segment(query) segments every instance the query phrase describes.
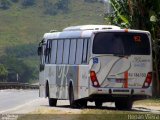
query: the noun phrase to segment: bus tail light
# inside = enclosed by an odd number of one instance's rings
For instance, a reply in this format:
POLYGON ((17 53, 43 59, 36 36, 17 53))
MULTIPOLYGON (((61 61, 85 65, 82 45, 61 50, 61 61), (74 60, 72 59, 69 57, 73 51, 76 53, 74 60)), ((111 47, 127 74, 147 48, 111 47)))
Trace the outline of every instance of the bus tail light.
POLYGON ((123 31, 128 33, 130 31, 127 29, 123 29, 125 30, 123 31))
POLYGON ((97 77, 95 71, 90 71, 90 76, 92 83, 93 86, 96 87, 100 87, 97 77))
POLYGON ((152 81, 152 72, 148 72, 147 76, 145 80, 142 88, 148 88, 150 85, 152 81))

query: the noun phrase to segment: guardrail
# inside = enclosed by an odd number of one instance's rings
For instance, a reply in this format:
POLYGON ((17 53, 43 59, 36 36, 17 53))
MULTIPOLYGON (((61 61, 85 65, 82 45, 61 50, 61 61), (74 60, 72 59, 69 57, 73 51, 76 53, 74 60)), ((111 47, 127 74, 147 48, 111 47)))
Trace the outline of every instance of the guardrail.
POLYGON ((26 83, 10 82, 0 82, 0 90, 3 89, 39 89, 39 86, 37 85, 33 85, 26 83))

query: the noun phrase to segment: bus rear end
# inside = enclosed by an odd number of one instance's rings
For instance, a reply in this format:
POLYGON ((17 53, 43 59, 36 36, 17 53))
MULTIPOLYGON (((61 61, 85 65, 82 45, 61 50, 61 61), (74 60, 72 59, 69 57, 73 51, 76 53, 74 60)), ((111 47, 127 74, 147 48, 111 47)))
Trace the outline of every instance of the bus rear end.
POLYGON ((129 30, 117 30, 115 31, 111 30, 109 31, 101 31, 94 33, 93 37, 92 50, 92 57, 90 61, 90 98, 95 102, 96 106, 101 106, 103 102, 115 102, 115 106, 119 109, 131 109, 132 107, 133 101, 143 99, 149 96, 152 96, 152 53, 150 33, 145 31, 129 30))

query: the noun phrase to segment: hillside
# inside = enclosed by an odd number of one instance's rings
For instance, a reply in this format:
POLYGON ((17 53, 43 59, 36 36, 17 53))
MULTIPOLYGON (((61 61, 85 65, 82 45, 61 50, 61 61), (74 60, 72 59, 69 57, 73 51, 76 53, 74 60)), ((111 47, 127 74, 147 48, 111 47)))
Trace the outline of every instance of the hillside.
POLYGON ((19 44, 25 44, 30 43, 37 42, 43 34, 43 33, 48 31, 52 29, 60 30, 65 27, 72 25, 87 24, 103 24, 103 16, 101 16, 103 13, 103 4, 98 2, 94 3, 87 3, 82 0, 71 0, 71 2, 69 6, 69 12, 65 13, 60 12, 56 15, 55 16, 51 15, 46 15, 44 12, 43 0, 36 0, 38 1, 35 6, 31 6, 24 8, 22 7, 20 2, 16 3, 12 3, 12 5, 10 9, 4 10, 0 10, 0 47, 3 52, 3 48, 7 46, 11 46, 19 44))
MULTIPOLYGON (((17 62, 13 62, 14 60, 9 61, 8 59, 12 59, 14 57, 15 61, 20 61, 24 64, 34 69, 34 75, 28 79, 37 79, 37 73, 38 69, 37 65, 38 61, 36 54, 36 50, 38 43, 42 38, 43 34, 53 29, 61 31, 64 28, 68 26, 78 25, 85 24, 103 24, 103 2, 96 2, 96 0, 68 0, 67 9, 65 5, 66 5, 65 0, 31 0, 29 1, 34 1, 34 5, 25 5, 21 3, 25 0, 9 0, 8 8, 3 9, 2 4, 2 0, 0 0, 1 4, 0 5, 0 57, 1 55, 0 61, 7 69, 11 69, 15 72, 20 72, 13 64, 17 64, 17 62), (60 1, 62 4, 57 3, 60 1), (14 66, 14 67, 10 68, 10 66, 14 66)), ((24 68, 22 66, 21 70, 24 68)), ((24 74, 26 73, 24 70, 24 74)))

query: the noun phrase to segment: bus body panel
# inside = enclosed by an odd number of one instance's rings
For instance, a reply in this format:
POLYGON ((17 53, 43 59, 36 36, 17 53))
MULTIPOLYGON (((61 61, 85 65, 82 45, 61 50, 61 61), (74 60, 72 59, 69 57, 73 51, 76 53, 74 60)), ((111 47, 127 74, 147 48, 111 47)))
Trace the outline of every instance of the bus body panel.
POLYGON ((46 88, 45 84, 46 86, 45 79, 45 72, 44 71, 40 71, 39 76, 39 96, 42 97, 46 97, 45 90, 46 92, 45 88, 46 88))
MULTIPOLYGON (((101 88, 105 89, 106 88, 112 89, 113 88, 121 88, 118 90, 127 89, 142 89, 144 82, 147 76, 147 73, 152 71, 151 57, 149 56, 132 56, 128 58, 121 58, 113 56, 100 56, 96 57, 95 56, 92 60, 91 58, 90 64, 92 64, 91 71, 95 71, 99 83, 101 88), (94 59, 96 59, 99 61, 96 63, 94 63, 94 59), (136 61, 139 60, 138 62, 136 61)), ((141 93, 135 92, 135 94, 145 94, 150 95, 152 94, 152 90, 150 88, 146 88, 150 90, 146 91, 149 93, 141 93)), ((118 94, 124 94, 124 92, 118 92, 118 94)), ((152 85, 149 86, 152 87, 152 85)), ((132 91, 128 92, 131 93, 131 92, 132 91)), ((93 92, 89 93, 92 94, 92 93, 93 92)), ((116 92, 115 94, 117 94, 116 92)), ((92 87, 91 88, 92 90, 92 87)))
POLYGON ((78 74, 79 78, 78 76, 79 82, 79 88, 78 86, 79 90, 78 94, 79 96, 78 97, 79 99, 88 97, 89 93, 89 85, 90 81, 88 80, 90 80, 89 75, 89 65, 80 65, 79 68, 79 73, 78 71, 79 75, 78 74))
MULTIPOLYGON (((91 30, 73 31, 69 28, 62 32, 55 33, 57 35, 52 35, 53 33, 45 34, 45 38, 44 38, 46 45, 43 49, 43 61, 47 60, 45 55, 47 47, 49 40, 56 40, 56 45, 63 45, 63 47, 58 47, 64 49, 68 44, 73 46, 69 48, 69 57, 74 57, 70 53, 73 52, 72 47, 76 49, 79 48, 83 48, 83 50, 74 50, 78 53, 84 53, 80 57, 81 59, 85 58, 85 63, 80 64, 75 63, 80 61, 78 57, 72 65, 69 61, 67 64, 61 63, 44 63, 44 70, 41 70, 39 74, 40 88, 40 97, 46 97, 46 84, 48 81, 49 87, 49 97, 59 99, 69 99, 69 95, 68 91, 70 83, 73 85, 74 97, 75 100, 82 99, 84 98, 94 102, 93 95, 102 95, 105 100, 112 98, 114 95, 118 95, 112 100, 114 101, 124 95, 127 95, 127 97, 135 96, 137 100, 144 96, 152 96, 152 82, 148 88, 143 88, 144 82, 148 74, 148 73, 152 72, 152 53, 151 40, 149 32, 137 30, 128 30, 128 32, 132 34, 132 33, 145 34, 148 36, 150 47, 150 54, 139 55, 133 54, 120 55, 116 54, 94 54, 92 49, 95 36, 98 33, 115 33, 120 32, 118 33, 123 33, 126 31, 121 29, 97 30, 91 30), (94 88, 90 75, 91 70, 95 72, 100 86, 94 88), (76 43, 76 47, 73 47, 74 43, 70 43, 73 39, 78 42, 76 43), (63 44, 58 42, 59 40, 63 41, 63 44), (82 46, 78 46, 79 43, 82 46), (85 48, 86 52, 83 52, 85 48), (83 42, 80 41, 83 40, 83 42), (86 46, 86 48, 83 47, 86 46)), ((61 55, 61 51, 57 51, 52 55, 60 53, 61 55)), ((76 53, 75 57, 79 56, 77 54, 76 53)), ((57 55, 55 55, 57 60, 57 55)), ((64 52, 67 53, 67 51, 64 52)))
MULTIPOLYGON (((152 51, 150 35, 148 32, 144 32, 140 31, 130 30, 129 32, 129 38, 131 38, 130 36, 133 35, 133 41, 130 41, 132 42, 136 42, 138 43, 134 43, 139 47, 136 48, 141 50, 139 54, 136 50, 133 50, 137 52, 133 54, 129 54, 123 55, 115 53, 123 50, 119 47, 122 44, 119 42, 114 42, 118 45, 117 47, 114 43, 113 46, 108 45, 106 45, 111 43, 104 42, 102 46, 106 44, 105 48, 111 51, 116 52, 114 53, 110 52, 109 54, 104 54, 104 51, 102 50, 103 54, 95 54, 93 53, 90 61, 91 71, 94 71, 96 75, 97 79, 99 83, 99 87, 96 87, 96 88, 92 86, 93 83, 91 84, 90 89, 90 95, 95 94, 105 94, 132 95, 142 95, 151 96, 152 94, 152 83, 146 88, 144 88, 144 83, 147 78, 148 74, 151 75, 152 73, 152 51), (147 49, 142 47, 142 48, 139 46, 147 46, 144 44, 148 44, 147 49), (139 39, 138 40, 140 41, 134 41, 135 40, 139 39), (138 37, 137 36, 139 37, 135 39, 134 37, 138 37), (143 44, 140 43, 142 42, 143 44)), ((121 30, 120 32, 119 30, 114 32, 113 31, 105 32, 95 32, 93 37, 92 38, 92 43, 93 49, 90 51, 94 52, 94 40, 97 33, 99 34, 104 33, 102 34, 107 34, 109 35, 105 37, 105 41, 107 41, 111 36, 112 40, 112 41, 109 42, 115 41, 116 37, 120 34, 125 40, 126 35, 128 34, 121 30), (114 35, 111 35, 112 33, 116 35, 114 39, 112 38, 114 35)), ((103 42, 104 37, 98 37, 101 39, 98 39, 95 45, 95 46, 100 43, 103 42)), ((121 40, 119 37, 117 41, 121 40)), ((101 49, 100 47, 96 50, 101 49)), ((125 43, 128 40, 126 39, 125 43)))
POLYGON ((97 76, 97 78, 100 83, 101 87, 115 87, 124 88, 125 80, 127 77, 128 87, 135 88, 142 88, 145 78, 146 80, 147 73, 152 71, 151 57, 149 56, 131 56, 127 58, 123 57, 109 56, 105 56, 107 55, 102 56, 101 57, 100 55, 96 57, 96 56, 90 61, 92 64, 91 71, 95 71, 97 76), (95 58, 96 59, 99 61, 96 63, 94 63, 95 58), (127 74, 126 76, 124 75, 127 74), (117 79, 117 83, 116 81, 117 79))
MULTIPOLYGON (((42 72, 39 74, 42 76, 39 76, 47 81, 48 81, 49 85, 49 94, 51 98, 64 99, 68 99, 68 91, 69 83, 72 82, 74 91, 74 94, 75 100, 78 99, 86 97, 88 97, 88 89, 89 84, 88 71, 88 65, 84 65, 80 66, 73 65, 69 66, 70 65, 65 65, 47 64, 45 67, 45 75, 44 72, 42 72)), ((41 93, 40 97, 45 97, 45 87, 46 81, 45 83, 43 79, 42 81, 39 82, 44 85, 42 86, 44 87, 40 87, 40 93, 41 93)))

